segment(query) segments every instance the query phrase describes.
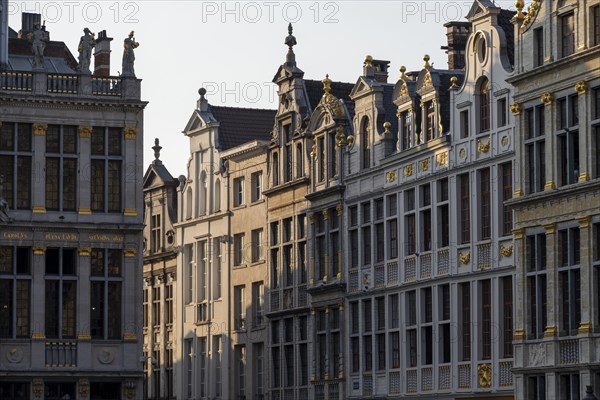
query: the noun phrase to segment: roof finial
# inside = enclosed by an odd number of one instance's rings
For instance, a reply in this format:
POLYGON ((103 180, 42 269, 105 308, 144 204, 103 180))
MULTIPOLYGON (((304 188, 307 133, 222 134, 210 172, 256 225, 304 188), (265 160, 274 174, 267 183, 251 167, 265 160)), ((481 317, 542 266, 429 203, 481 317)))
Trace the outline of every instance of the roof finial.
POLYGON ((430 56, 427 54, 425 54, 423 58, 423 61, 425 61, 425 63, 423 67, 424 69, 428 69, 432 67, 431 66, 429 63, 430 59, 430 56))
POLYGON ((328 96, 330 94, 331 88, 331 82, 333 82, 329 79, 329 75, 327 74, 326 73, 326 77, 323 81, 322 79, 324 94, 324 96, 328 96))
POLYGON ((156 164, 160 163, 160 152, 162 148, 159 144, 159 139, 157 138, 155 138, 155 145, 152 147, 154 151, 154 154, 155 158, 154 163, 156 164))
POLYGON ((295 59, 295 55, 293 51, 293 47, 297 44, 296 38, 293 36, 292 31, 293 33, 293 28, 291 23, 289 23, 288 28, 288 33, 289 33, 285 40, 285 43, 288 47, 288 52, 286 58, 286 64, 289 66, 295 66, 296 64, 295 59))
POLYGON ((523 15, 522 11, 524 7, 524 0, 516 0, 515 3, 515 5, 518 11, 517 18, 518 19, 523 19, 524 17, 524 13, 523 15))
POLYGON ((400 69, 401 75, 399 79, 404 80, 404 81, 408 80, 408 78, 405 73, 406 72, 406 68, 405 66, 401 66, 400 69))

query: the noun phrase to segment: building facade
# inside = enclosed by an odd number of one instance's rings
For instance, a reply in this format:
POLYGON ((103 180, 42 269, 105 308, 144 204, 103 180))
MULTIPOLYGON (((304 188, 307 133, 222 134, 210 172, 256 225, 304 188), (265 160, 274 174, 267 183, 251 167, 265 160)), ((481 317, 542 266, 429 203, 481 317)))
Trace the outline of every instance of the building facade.
MULTIPOLYGON (((23 25, 18 34, 7 26, 8 3, 2 0, 0 25, 2 33, 0 83, 0 352, 0 397, 18 399, 142 398, 141 328, 142 314, 142 175, 143 113, 146 103, 140 100, 141 81, 134 77, 110 77, 108 69, 89 71, 90 54, 81 56, 78 63, 63 42, 51 41, 39 14, 23 14, 23 25)), ((110 53, 105 31, 97 38, 104 56, 110 53)), ((82 43, 90 38, 88 30, 82 43)), ((84 44, 79 50, 91 50, 84 44)))
POLYGON ((600 155, 599 151, 600 139, 600 1, 533 1, 524 14, 523 4, 519 4, 519 13, 514 20, 515 50, 515 74, 509 81, 515 88, 515 102, 511 107, 517 121, 516 162, 521 166, 515 176, 515 197, 511 203, 515 211, 515 255, 517 259, 515 339, 515 394, 517 398, 540 399, 578 399, 584 396, 585 386, 592 385, 596 394, 600 388, 598 364, 598 318, 599 304, 598 277, 600 228, 600 155))

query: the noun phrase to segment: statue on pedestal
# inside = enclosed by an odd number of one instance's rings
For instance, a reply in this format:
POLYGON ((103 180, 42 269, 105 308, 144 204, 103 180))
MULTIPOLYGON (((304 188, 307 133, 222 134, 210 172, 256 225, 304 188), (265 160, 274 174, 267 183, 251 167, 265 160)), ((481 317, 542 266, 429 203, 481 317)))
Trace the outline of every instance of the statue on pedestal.
POLYGON ((84 28, 84 35, 80 39, 78 49, 79 55, 78 62, 78 68, 81 73, 87 74, 91 74, 90 67, 90 62, 92 53, 92 49, 95 47, 96 43, 94 35, 88 28, 84 28))
POLYGON ((29 39, 32 42, 31 47, 33 55, 33 69, 45 69, 44 58, 44 52, 49 36, 45 29, 45 26, 40 26, 40 24, 35 24, 33 32, 28 35, 29 39))
POLYGON ((134 63, 135 59, 134 49, 138 47, 139 43, 135 41, 134 35, 134 31, 131 31, 127 38, 124 39, 124 48, 122 64, 122 76, 129 77, 135 77, 134 67, 134 63))

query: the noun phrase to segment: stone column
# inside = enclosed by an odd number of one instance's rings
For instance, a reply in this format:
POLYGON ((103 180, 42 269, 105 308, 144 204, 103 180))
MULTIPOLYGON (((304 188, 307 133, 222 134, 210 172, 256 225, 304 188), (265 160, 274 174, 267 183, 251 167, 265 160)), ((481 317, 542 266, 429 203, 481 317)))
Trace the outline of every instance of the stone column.
POLYGON ((32 178, 33 180, 31 196, 31 202, 32 212, 35 214, 42 214, 46 213, 45 200, 45 172, 44 174, 46 163, 45 157, 46 145, 46 134, 48 125, 44 123, 36 123, 32 124, 33 134, 32 150, 33 154, 33 171, 32 178))
POLYGON ((525 160, 525 155, 524 157, 522 142, 517 135, 517 131, 523 132, 525 120, 522 118, 522 105, 518 103, 514 103, 510 105, 510 111, 514 116, 515 123, 512 132, 513 134, 511 139, 514 145, 515 162, 513 166, 513 184, 514 190, 513 197, 520 197, 524 195, 523 186, 526 182, 525 175, 525 168, 523 168, 517 163, 521 160, 525 160))
POLYGON ((544 226, 546 235, 546 260, 547 282, 547 325, 545 328, 544 337, 552 339, 558 335, 557 322, 559 306, 558 302, 559 298, 558 293, 558 277, 556 255, 556 223, 552 223, 544 226))
POLYGON ((91 152, 91 140, 92 126, 79 126, 78 130, 79 134, 79 170, 77 186, 79 189, 79 198, 78 211, 79 215, 91 215, 91 160, 90 156, 91 152))
MULTIPOLYGON (((579 131, 579 173, 578 182, 584 182, 590 180, 592 171, 593 171, 592 153, 594 149, 590 140, 592 136, 591 128, 588 122, 592 115, 591 96, 588 92, 588 83, 581 79, 574 87, 578 94, 578 108, 580 116, 579 131)), ((600 159, 595 162, 600 162, 600 159)))
POLYGON ((89 247, 80 247, 78 252, 79 256, 78 291, 77 315, 78 327, 77 331, 78 347, 78 360, 77 364, 79 368, 89 370, 92 368, 91 335, 91 329, 90 318, 91 312, 90 295, 91 291, 90 289, 91 253, 92 249, 89 247))
POLYGON ((556 153, 557 146, 556 143, 557 142, 556 135, 553 134, 553 121, 555 120, 554 103, 554 98, 552 93, 547 92, 542 95, 540 100, 544 106, 544 122, 545 152, 545 169, 546 181, 544 187, 544 191, 555 189, 557 185, 556 182, 558 165, 556 165, 557 160, 556 153))
POLYGON ((32 326, 31 362, 32 369, 45 369, 45 306, 45 256, 46 248, 42 246, 33 246, 32 276, 31 300, 32 326))
POLYGON ((138 129, 134 127, 124 127, 124 136, 125 140, 124 145, 124 159, 121 179, 125 182, 124 189, 124 193, 122 194, 123 204, 123 215, 126 217, 137 217, 136 199, 139 196, 135 193, 137 188, 137 182, 134 182, 138 175, 135 173, 131 173, 131 168, 137 168, 136 149, 136 142, 138 129))
POLYGON ((578 220, 580 229, 580 272, 581 292, 580 296, 581 320, 578 333, 588 336, 592 332, 593 310, 594 306, 593 301, 593 285, 595 285, 593 277, 593 268, 591 265, 592 254, 591 243, 592 232, 590 223, 591 217, 587 216, 578 220))
POLYGON ((522 228, 513 230, 514 236, 514 252, 516 269, 515 280, 515 294, 514 298, 515 310, 514 335, 513 340, 519 343, 514 346, 514 367, 524 367, 524 361, 523 342, 526 337, 526 325, 527 327, 526 317, 527 303, 525 294, 526 290, 525 262, 526 258, 525 251, 524 235, 525 229, 522 228))

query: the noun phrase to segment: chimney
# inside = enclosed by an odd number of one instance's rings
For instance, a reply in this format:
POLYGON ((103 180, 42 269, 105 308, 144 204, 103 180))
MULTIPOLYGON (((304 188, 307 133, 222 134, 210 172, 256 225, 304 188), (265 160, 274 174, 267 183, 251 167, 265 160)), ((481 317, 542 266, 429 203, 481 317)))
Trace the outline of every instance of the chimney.
POLYGON ((447 29, 447 46, 442 46, 441 49, 445 50, 448 55, 448 70, 459 70, 465 68, 466 44, 471 31, 471 22, 461 22, 455 21, 444 24, 447 29))
POLYGON ((372 63, 375 70, 374 73, 374 77, 377 82, 383 83, 387 83, 388 79, 388 70, 390 62, 391 61, 381 60, 373 60, 372 63))
POLYGON ((9 39, 8 32, 9 29, 8 24, 8 0, 1 0, 0 3, 0 69, 5 69, 8 64, 8 43, 9 39))
POLYGON ((107 37, 106 30, 98 32, 98 36, 96 40, 96 43, 94 55, 94 75, 99 76, 110 76, 110 42, 114 39, 107 37))
POLYGON ((39 25, 43 29, 46 27, 42 27, 41 20, 41 14, 33 13, 22 13, 22 22, 21 29, 19 32, 18 37, 24 39, 28 39, 28 34, 33 32, 36 25, 39 25))

